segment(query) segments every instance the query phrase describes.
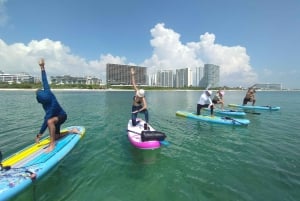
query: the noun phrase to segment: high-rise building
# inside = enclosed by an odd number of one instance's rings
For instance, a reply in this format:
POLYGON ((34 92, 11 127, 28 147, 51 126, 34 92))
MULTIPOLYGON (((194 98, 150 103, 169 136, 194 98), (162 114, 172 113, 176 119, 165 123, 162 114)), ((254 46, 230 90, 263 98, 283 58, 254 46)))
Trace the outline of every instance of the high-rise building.
POLYGON ((160 70, 157 72, 156 81, 156 86, 167 87, 173 87, 173 71, 171 70, 160 70))
POLYGON ((208 86, 212 87, 210 88, 219 87, 220 75, 220 67, 216 65, 212 64, 205 64, 204 67, 204 76, 202 81, 201 82, 201 86, 199 87, 202 87, 206 88, 208 86))
POLYGON ((204 68, 202 67, 196 67, 195 72, 196 70, 195 75, 195 86, 199 87, 200 85, 201 87, 201 81, 203 80, 204 74, 204 68))
POLYGON ((188 87, 192 86, 192 70, 189 68, 186 68, 182 69, 176 69, 175 82, 175 87, 188 87))
POLYGON ((134 66, 129 65, 113 64, 107 64, 106 67, 106 78, 107 84, 114 85, 131 85, 131 80, 130 69, 133 68, 135 69, 135 80, 137 85, 147 85, 147 69, 146 67, 134 66))

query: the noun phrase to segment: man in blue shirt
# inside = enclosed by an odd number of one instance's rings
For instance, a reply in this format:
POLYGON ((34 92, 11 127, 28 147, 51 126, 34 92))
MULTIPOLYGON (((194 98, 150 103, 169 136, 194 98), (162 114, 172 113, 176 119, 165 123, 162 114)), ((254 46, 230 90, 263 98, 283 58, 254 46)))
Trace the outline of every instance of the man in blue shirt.
POLYGON ((57 100, 55 96, 50 89, 50 87, 48 83, 45 68, 45 64, 44 59, 41 59, 39 63, 41 70, 43 89, 39 89, 36 93, 36 97, 37 101, 41 104, 45 112, 44 120, 39 132, 36 137, 35 141, 38 143, 43 134, 47 128, 48 126, 50 137, 50 142, 49 146, 46 151, 47 152, 51 152, 55 147, 55 141, 60 135, 60 126, 64 123, 67 118, 67 114, 66 113, 60 105, 57 100))

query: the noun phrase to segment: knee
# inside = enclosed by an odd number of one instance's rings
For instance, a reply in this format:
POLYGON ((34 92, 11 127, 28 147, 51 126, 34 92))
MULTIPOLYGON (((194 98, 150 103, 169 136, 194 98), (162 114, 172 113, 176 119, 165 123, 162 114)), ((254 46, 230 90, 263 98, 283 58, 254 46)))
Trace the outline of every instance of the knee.
POLYGON ((48 119, 47 124, 48 126, 55 125, 56 121, 56 119, 54 118, 50 118, 52 119, 48 119))

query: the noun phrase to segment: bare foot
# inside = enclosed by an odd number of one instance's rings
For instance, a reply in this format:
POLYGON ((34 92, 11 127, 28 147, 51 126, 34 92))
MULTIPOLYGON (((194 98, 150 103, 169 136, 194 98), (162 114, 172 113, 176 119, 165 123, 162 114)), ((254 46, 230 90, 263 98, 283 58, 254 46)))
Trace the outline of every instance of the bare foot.
POLYGON ((49 144, 49 145, 46 151, 44 152, 48 153, 52 152, 54 150, 55 146, 55 144, 51 144, 53 143, 49 144))
POLYGON ((73 129, 68 132, 71 133, 80 134, 80 131, 76 128, 71 128, 73 129))

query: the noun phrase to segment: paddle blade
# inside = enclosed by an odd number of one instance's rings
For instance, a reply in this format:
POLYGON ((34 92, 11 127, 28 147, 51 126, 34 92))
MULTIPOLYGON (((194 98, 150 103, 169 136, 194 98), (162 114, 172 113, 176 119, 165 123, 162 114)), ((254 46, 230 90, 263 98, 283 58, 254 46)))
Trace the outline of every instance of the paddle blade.
POLYGON ((208 85, 205 90, 208 90, 211 86, 211 84, 208 84, 208 85))
POLYGON ((169 144, 169 142, 164 140, 163 141, 159 141, 161 145, 168 146, 169 144))

